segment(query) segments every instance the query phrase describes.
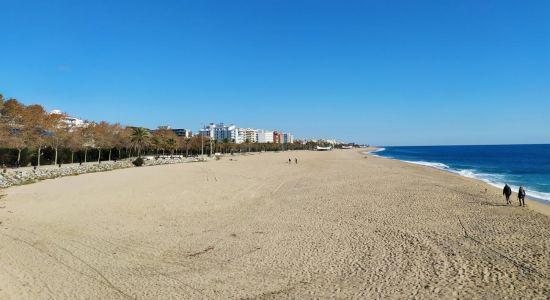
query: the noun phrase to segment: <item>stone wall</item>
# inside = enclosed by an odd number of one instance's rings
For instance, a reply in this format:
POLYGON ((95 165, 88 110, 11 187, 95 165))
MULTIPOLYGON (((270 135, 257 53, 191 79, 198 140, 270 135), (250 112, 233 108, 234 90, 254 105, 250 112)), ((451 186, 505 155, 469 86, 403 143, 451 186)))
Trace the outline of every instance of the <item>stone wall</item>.
MULTIPOLYGON (((0 188, 6 188, 11 186, 31 183, 46 179, 83 174, 88 173, 108 171, 118 169, 134 167, 130 160, 125 160, 121 161, 106 161, 99 163, 87 163, 82 165, 74 164, 62 165, 61 167, 53 166, 43 166, 36 169, 27 167, 16 169, 8 169, 4 174, 3 170, 0 170, 0 188)), ((156 160, 146 160, 143 167, 157 165, 181 163, 185 162, 198 161, 195 159, 160 159, 156 160)))

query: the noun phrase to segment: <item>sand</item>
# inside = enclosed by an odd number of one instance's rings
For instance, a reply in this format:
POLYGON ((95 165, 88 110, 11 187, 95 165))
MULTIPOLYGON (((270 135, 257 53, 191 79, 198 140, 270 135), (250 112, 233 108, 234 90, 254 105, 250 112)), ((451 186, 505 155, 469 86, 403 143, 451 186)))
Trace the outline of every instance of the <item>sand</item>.
POLYGON ((172 299, 369 298, 459 298, 463 299, 550 298, 550 217, 531 209, 537 205, 528 200, 529 209, 506 205, 500 191, 483 183, 438 170, 375 157, 366 158, 355 150, 336 150, 331 152, 294 152, 258 154, 229 160, 127 169, 62 178, 6 189, 0 207, 0 299, 172 299), (300 159, 297 165, 287 163, 289 157, 300 159))

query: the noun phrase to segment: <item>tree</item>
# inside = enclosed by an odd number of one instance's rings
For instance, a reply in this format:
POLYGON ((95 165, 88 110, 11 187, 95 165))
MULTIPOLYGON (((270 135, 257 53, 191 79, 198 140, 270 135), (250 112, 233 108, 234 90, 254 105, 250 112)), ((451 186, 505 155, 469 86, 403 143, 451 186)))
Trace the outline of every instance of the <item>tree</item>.
POLYGON ((137 149, 139 159, 141 156, 141 150, 146 147, 150 145, 151 136, 150 132, 146 129, 142 127, 137 127, 132 129, 131 140, 132 145, 137 149))
POLYGON ((0 96, 0 143, 2 143, 2 138, 6 138, 7 136, 7 125, 6 121, 3 116, 4 112, 4 107, 5 99, 1 93, 0 96))
POLYGON ((154 134, 152 134, 150 138, 150 145, 152 145, 153 146, 155 150, 155 154, 158 155, 161 148, 162 148, 161 144, 161 140, 159 136, 157 136, 154 134))
POLYGON ((23 118, 25 107, 15 99, 10 99, 2 103, 1 117, 3 136, 5 138, 3 143, 6 147, 18 150, 17 163, 21 162, 21 151, 28 146, 28 139, 25 139, 25 134, 27 130, 26 126, 24 126, 24 118, 23 118))
MULTIPOLYGON (((118 157, 120 160, 121 156, 121 152, 123 148, 127 147, 130 143, 130 138, 132 130, 129 128, 124 128, 119 124, 117 123, 112 126, 113 140, 113 147, 117 149, 118 151, 118 157)), ((109 158, 110 160, 110 156, 109 154, 109 158)))
POLYGON ((92 122, 88 123, 87 123, 85 127, 81 128, 81 130, 79 130, 80 136, 81 147, 84 151, 84 161, 86 164, 87 160, 87 155, 88 149, 94 147, 94 128, 96 125, 96 123, 92 122))
POLYGON ((100 123, 92 127, 92 131, 94 143, 94 147, 98 150, 98 164, 101 160, 101 149, 109 149, 109 161, 111 154, 111 150, 114 144, 112 130, 111 125, 105 121, 101 121, 100 123))
POLYGON ((9 148, 9 144, 7 142, 9 135, 9 128, 3 117, 4 98, 2 94, 0 94, 0 148, 9 148))
POLYGON ((82 131, 83 129, 78 127, 74 127, 69 129, 65 137, 65 140, 64 145, 70 150, 71 154, 71 163, 74 163, 74 153, 83 149, 83 144, 84 144, 82 131))
POLYGON ((203 153, 203 146, 208 143, 209 143, 210 139, 208 136, 201 136, 197 135, 190 138, 187 143, 187 149, 194 155, 203 153))
POLYGON ((55 122, 57 118, 47 114, 42 106, 38 104, 26 106, 23 112, 23 137, 27 144, 37 150, 37 166, 40 166, 42 152, 41 151, 46 145, 46 137, 51 134, 52 128, 56 125, 55 122))
POLYGON ((171 151, 170 147, 167 142, 172 139, 174 144, 177 139, 176 135, 172 130, 168 129, 157 129, 159 130, 155 130, 153 134, 153 138, 152 142, 155 147, 157 152, 162 151, 163 156, 164 155, 164 151, 167 150, 171 151))
POLYGON ((189 148, 191 140, 192 139, 182 136, 180 137, 178 137, 178 143, 182 148, 182 152, 183 154, 183 149, 185 149, 185 157, 187 157, 189 153, 189 148))
POLYGON ((178 140, 176 139, 177 138, 169 137, 166 142, 166 147, 170 152, 172 157, 174 155, 174 151, 178 148, 178 140))
POLYGON ((162 142, 164 149, 165 149, 170 152, 171 155, 174 155, 174 151, 178 148, 179 144, 179 141, 177 136, 172 130, 168 130, 164 132, 163 137, 163 144, 162 142))
POLYGON ((45 132, 45 140, 46 144, 53 148, 55 152, 54 164, 57 165, 58 163, 58 152, 59 148, 66 145, 67 137, 69 130, 68 126, 62 119, 64 115, 58 114, 51 114, 46 117, 50 128, 44 128, 45 132))

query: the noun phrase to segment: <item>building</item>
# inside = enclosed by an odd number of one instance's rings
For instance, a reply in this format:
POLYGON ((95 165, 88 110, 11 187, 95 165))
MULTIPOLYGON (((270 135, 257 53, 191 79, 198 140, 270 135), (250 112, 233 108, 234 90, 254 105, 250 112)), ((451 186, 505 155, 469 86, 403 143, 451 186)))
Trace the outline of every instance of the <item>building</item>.
POLYGON ((192 137, 192 132, 188 129, 173 129, 171 126, 167 125, 162 125, 157 127, 157 130, 169 130, 173 131, 176 136, 181 137, 188 138, 192 137))
POLYGON ((273 134, 273 143, 278 144, 282 143, 282 132, 274 131, 273 134))
POLYGON ((239 144, 244 143, 275 143, 279 144, 288 143, 293 143, 294 139, 291 134, 280 131, 271 131, 262 129, 246 128, 238 128, 234 125, 227 126, 223 123, 215 124, 216 123, 211 123, 199 130, 199 135, 203 136, 207 136, 217 141, 222 141, 227 140, 227 141, 239 144))
POLYGON ((69 114, 64 113, 59 110, 53 110, 49 113, 51 114, 55 114, 63 116, 62 117, 62 121, 67 125, 71 127, 83 127, 87 126, 87 122, 81 119, 74 117, 67 115, 69 114))
POLYGON ((236 143, 240 144, 241 143, 245 143, 247 142, 252 143, 256 143, 257 141, 257 134, 258 130, 257 129, 249 128, 238 128, 237 131, 237 136, 236 143))
POLYGON ((288 144, 290 144, 294 142, 294 138, 292 134, 288 133, 283 133, 283 139, 282 137, 283 143, 288 144))
POLYGON ((222 123, 218 124, 212 123, 208 125, 199 130, 199 135, 207 136, 214 140, 219 141, 223 141, 236 142, 241 140, 238 135, 238 131, 236 127, 232 125, 227 126, 222 123))
POLYGON ((292 135, 289 133, 284 132, 280 131, 276 131, 274 132, 273 133, 273 143, 282 144, 284 144, 293 143, 294 139, 292 135))
POLYGON ((172 129, 172 130, 178 137, 191 138, 192 136, 192 131, 191 131, 187 129, 172 129))
POLYGON ((274 139, 274 133, 273 131, 259 130, 257 132, 257 137, 256 139, 257 143, 273 143, 274 139))

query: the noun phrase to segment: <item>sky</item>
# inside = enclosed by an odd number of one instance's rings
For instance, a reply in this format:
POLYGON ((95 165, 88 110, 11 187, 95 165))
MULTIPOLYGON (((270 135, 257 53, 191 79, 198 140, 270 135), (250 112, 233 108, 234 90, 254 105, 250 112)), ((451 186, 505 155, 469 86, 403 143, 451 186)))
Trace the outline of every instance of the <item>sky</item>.
POLYGON ((515 143, 550 143, 550 1, 415 0, 309 1, 296 0, 228 1, 102 1, 56 1, 0 0, 0 93, 28 104, 39 103, 49 110, 58 109, 87 120, 117 122, 127 125, 154 128, 161 125, 197 130, 203 123, 222 122, 239 126, 288 131, 301 138, 334 138, 342 141, 381 145, 508 144, 515 143))

